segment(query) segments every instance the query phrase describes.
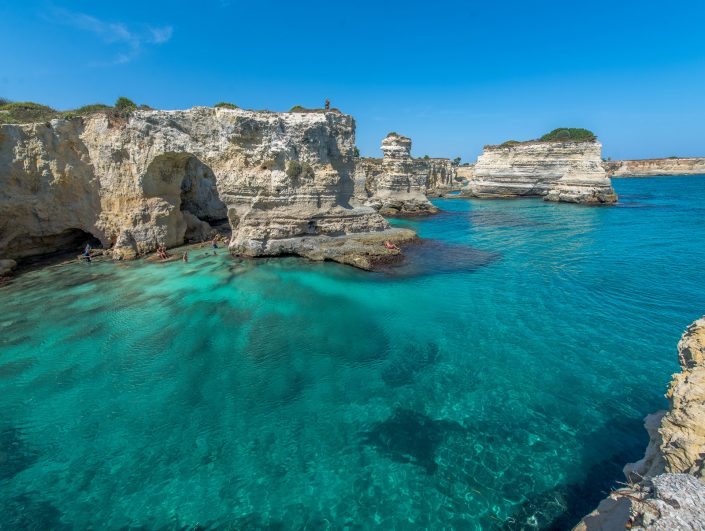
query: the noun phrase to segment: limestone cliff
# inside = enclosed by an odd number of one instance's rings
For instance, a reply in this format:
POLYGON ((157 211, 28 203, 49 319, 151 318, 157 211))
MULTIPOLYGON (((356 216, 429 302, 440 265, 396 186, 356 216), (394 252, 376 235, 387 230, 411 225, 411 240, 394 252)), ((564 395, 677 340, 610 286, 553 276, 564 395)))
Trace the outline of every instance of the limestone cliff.
POLYGON ((411 157, 411 139, 391 132, 382 142, 383 158, 363 158, 358 161, 355 181, 356 197, 360 203, 372 206, 385 215, 413 215, 434 213, 438 211, 428 200, 426 195, 438 195, 448 190, 459 188, 456 171, 457 165, 448 159, 438 158, 419 158, 415 159, 411 157))
POLYGON ((601 162, 601 144, 597 142, 551 142, 533 141, 507 145, 485 146, 483 154, 479 156, 465 193, 470 196, 487 198, 526 197, 536 196, 551 201, 560 201, 582 203, 612 203, 616 201, 616 196, 601 162))
POLYGON ((614 161, 606 161, 602 164, 610 177, 638 177, 661 176, 705 174, 705 158, 662 158, 660 159, 626 160, 614 161))
MULTIPOLYGON (((129 258, 152 251, 159 243, 169 247, 210 236, 211 224, 227 218, 232 229, 230 248, 235 253, 252 256, 292 253, 335 259, 346 235, 355 234, 356 250, 363 234, 390 230, 386 221, 370 207, 352 206, 353 191, 355 127, 352 117, 336 112, 316 113, 279 113, 217 108, 195 108, 182 111, 138 110, 125 120, 103 112, 72 120, 55 119, 48 123, 0 126, 0 259, 17 259, 74 246, 92 235, 117 256, 129 258)), ((410 237, 393 230, 388 237, 410 237)), ((337 257, 343 261, 354 261, 350 256, 337 257)))
POLYGON ((670 403, 668 411, 650 415, 646 418, 645 426, 651 437, 644 459, 629 465, 623 470, 631 486, 613 492, 595 511, 583 519, 576 529, 583 530, 613 529, 628 527, 635 529, 705 529, 705 317, 688 326, 678 345, 679 358, 682 372, 674 375, 666 396, 670 403))

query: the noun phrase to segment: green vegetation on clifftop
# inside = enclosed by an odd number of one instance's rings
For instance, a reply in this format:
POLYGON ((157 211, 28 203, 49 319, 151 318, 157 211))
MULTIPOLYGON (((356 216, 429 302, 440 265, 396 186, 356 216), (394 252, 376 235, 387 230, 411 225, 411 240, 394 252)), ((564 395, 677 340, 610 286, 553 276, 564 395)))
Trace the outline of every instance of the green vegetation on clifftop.
POLYGON ((494 147, 510 148, 518 145, 541 142, 593 142, 597 140, 597 136, 593 132, 583 128, 558 128, 542 136, 538 139, 524 141, 508 140, 494 147))
POLYGON ((13 102, 0 97, 0 124, 16 124, 48 122, 53 119, 61 118, 70 120, 101 112, 107 113, 114 117, 126 118, 136 109, 150 110, 149 106, 143 105, 137 106, 134 102, 124 97, 119 97, 114 107, 100 103, 85 105, 76 109, 64 111, 59 111, 48 106, 32 102, 13 102))
POLYGON ((596 140, 596 135, 592 132, 583 128, 558 128, 542 136, 539 140, 545 142, 592 142, 596 140))

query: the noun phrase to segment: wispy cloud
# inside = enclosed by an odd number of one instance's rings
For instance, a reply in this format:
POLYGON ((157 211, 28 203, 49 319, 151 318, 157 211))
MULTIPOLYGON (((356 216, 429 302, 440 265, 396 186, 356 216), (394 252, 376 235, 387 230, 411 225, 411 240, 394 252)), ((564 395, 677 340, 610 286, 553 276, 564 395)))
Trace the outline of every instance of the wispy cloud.
POLYGON ((115 55, 110 62, 114 64, 122 64, 127 63, 139 56, 146 45, 160 45, 169 41, 173 34, 173 27, 168 25, 162 26, 152 26, 143 24, 138 27, 128 27, 126 23, 102 20, 96 17, 83 13, 71 11, 64 8, 56 7, 51 10, 55 22, 94 34, 107 44, 113 46, 115 55))

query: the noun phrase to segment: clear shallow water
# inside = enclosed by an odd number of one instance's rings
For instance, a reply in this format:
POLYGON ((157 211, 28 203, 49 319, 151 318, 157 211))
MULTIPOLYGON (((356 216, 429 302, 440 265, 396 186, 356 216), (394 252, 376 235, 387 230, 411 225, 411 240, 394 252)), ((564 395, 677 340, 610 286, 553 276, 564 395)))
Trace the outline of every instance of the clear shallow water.
POLYGON ((684 327, 705 311, 705 177, 674 177, 614 181, 622 202, 614 208, 592 208, 530 200, 502 201, 438 200, 443 215, 397 225, 413 226, 429 242, 410 251, 410 264, 383 274, 369 274, 334 264, 316 264, 293 258, 242 262, 223 256, 194 256, 190 264, 101 264, 54 267, 25 274, 0 291, 0 528, 266 528, 505 529, 570 527, 621 477, 623 463, 641 457, 647 438, 641 426, 643 415, 666 405, 662 395, 677 364, 675 345, 684 327))

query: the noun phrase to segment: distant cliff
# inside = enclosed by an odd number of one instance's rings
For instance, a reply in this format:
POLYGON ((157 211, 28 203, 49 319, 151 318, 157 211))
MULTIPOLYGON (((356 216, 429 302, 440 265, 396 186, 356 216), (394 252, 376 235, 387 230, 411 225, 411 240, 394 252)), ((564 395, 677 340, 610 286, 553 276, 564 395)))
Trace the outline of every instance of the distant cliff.
POLYGON ((339 240, 347 235, 355 235, 353 247, 358 248, 359 235, 390 231, 388 223, 370 207, 352 206, 355 166, 355 123, 352 117, 337 112, 303 113, 282 113, 199 107, 181 111, 136 110, 125 118, 99 112, 88 116, 19 125, 0 125, 0 259, 16 259, 76 248, 89 238, 95 238, 116 257, 130 258, 148 253, 161 244, 171 247, 210 236, 212 224, 224 221, 232 228, 231 252, 250 256, 299 254, 317 259, 331 258, 366 267, 382 246, 356 254, 339 240))
POLYGON ((493 146, 486 146, 477 161, 465 192, 466 195, 484 198, 541 197, 550 201, 560 201, 580 203, 614 203, 617 198, 601 162, 601 145, 598 141, 576 142, 532 141, 530 142, 509 142, 505 144, 493 146))
POLYGON ((644 458, 636 463, 628 464, 624 471, 630 486, 615 491, 576 527, 577 531, 632 528, 665 530, 688 529, 705 529, 705 317, 687 327, 678 345, 679 358, 682 371, 674 375, 666 396, 670 401, 669 409, 647 416, 644 424, 651 438, 644 458))
POLYGON ((612 177, 639 177, 685 175, 705 174, 705 158, 662 158, 660 159, 626 160, 612 161, 605 161, 603 165, 608 174, 612 177))

